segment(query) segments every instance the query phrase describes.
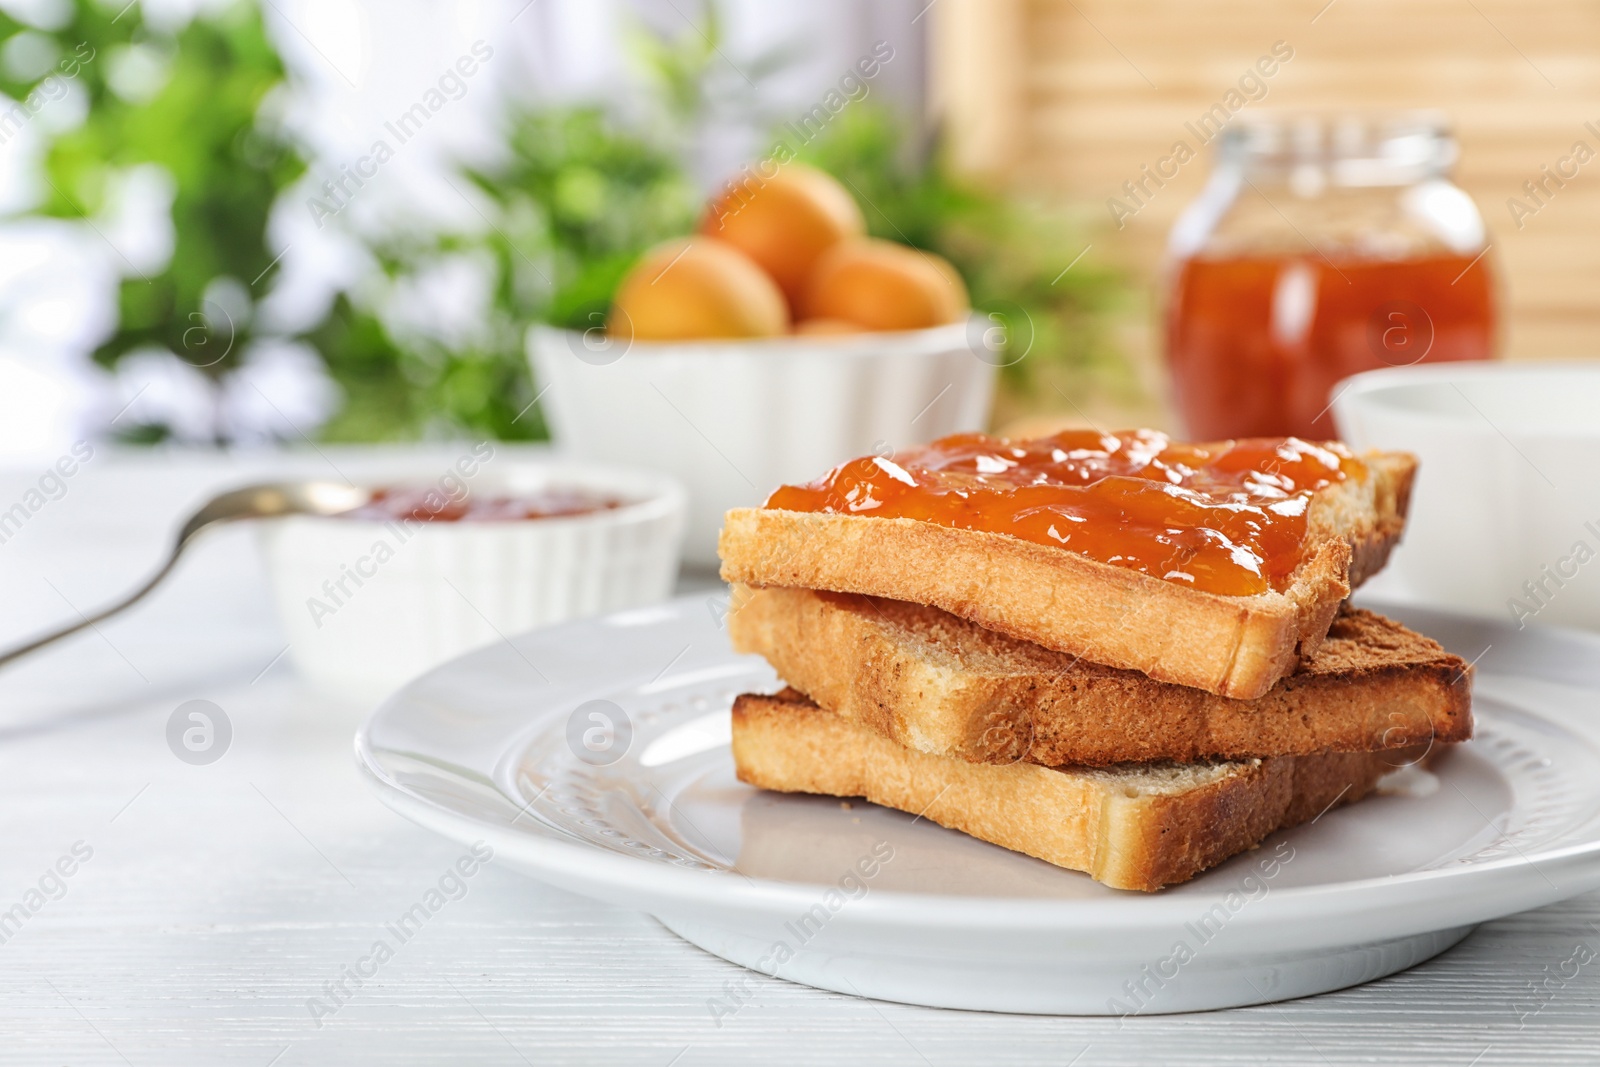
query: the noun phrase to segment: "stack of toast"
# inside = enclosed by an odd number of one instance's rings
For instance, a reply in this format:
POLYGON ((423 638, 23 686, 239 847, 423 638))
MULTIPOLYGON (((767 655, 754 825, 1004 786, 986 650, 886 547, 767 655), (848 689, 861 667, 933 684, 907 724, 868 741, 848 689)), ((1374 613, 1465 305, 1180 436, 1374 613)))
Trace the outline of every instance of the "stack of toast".
POLYGON ((1351 588, 1381 568, 1401 533, 1416 461, 1400 453, 1355 457, 1337 445, 1285 440, 1180 445, 1148 430, 1111 435, 1079 430, 1029 442, 962 434, 900 456, 856 459, 807 486, 780 488, 763 507, 730 511, 720 541, 724 578, 735 586, 728 624, 735 649, 765 656, 788 688, 735 701, 733 750, 740 779, 765 789, 866 798, 1093 877, 1111 887, 1146 891, 1185 881, 1272 834, 1373 793, 1382 777, 1472 736, 1470 666, 1429 639, 1345 602, 1351 588))

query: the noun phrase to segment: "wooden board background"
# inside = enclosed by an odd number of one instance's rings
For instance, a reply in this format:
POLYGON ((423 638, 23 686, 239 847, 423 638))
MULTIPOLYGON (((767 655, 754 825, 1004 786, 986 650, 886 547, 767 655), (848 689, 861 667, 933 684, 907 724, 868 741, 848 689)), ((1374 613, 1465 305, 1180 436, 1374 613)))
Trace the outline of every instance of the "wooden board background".
POLYGON ((1506 202, 1581 139, 1600 152, 1600 139, 1583 128, 1587 120, 1600 125, 1600 5, 1564 0, 1295 0, 1274 4, 1209 0, 941 0, 932 9, 932 98, 957 162, 966 171, 1081 208, 1094 227, 1092 255, 1131 268, 1148 299, 1126 324, 1127 346, 1154 381, 1159 381, 1156 282, 1167 230, 1204 183, 1210 160, 1192 161, 1119 231, 1112 224, 1105 200, 1157 159, 1277 41, 1288 42, 1295 54, 1268 82, 1268 96, 1247 109, 1434 108, 1454 120, 1462 150, 1456 178, 1475 198, 1487 221, 1503 291, 1502 353, 1515 360, 1600 357, 1600 159, 1593 160, 1518 228, 1506 202))

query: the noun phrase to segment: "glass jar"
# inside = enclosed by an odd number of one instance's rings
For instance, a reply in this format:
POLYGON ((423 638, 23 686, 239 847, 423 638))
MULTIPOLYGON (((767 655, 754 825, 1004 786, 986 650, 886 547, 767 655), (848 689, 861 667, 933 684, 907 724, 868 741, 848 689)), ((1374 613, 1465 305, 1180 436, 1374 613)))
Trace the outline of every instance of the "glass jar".
POLYGON ((1448 177, 1458 151, 1445 121, 1432 114, 1359 117, 1294 117, 1240 120, 1220 133, 1212 178, 1200 196, 1182 215, 1170 233, 1165 326, 1166 352, 1179 412, 1193 439, 1292 435, 1326 439, 1336 436, 1329 404, 1338 381, 1359 371, 1424 362, 1490 359, 1496 344, 1496 295, 1482 217, 1470 197, 1448 177))

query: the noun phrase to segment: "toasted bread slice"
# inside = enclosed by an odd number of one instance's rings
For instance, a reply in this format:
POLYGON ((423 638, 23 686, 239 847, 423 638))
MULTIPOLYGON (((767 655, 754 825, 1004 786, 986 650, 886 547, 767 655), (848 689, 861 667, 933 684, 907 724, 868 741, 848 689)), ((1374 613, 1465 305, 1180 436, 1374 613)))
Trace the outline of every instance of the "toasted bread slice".
POLYGON ((736 586, 727 622, 734 649, 764 656, 783 679, 826 708, 915 750, 977 762, 1102 765, 1160 760, 1190 761, 1374 750, 1467 740, 1472 734, 1470 666, 1432 641, 1372 612, 1347 607, 1334 621, 1320 649, 1264 696, 1247 702, 1153 680, 1138 672, 1106 667, 998 634, 934 608, 860 595, 736 586))
POLYGON ((1416 463, 1408 454, 1373 454, 1366 457, 1367 474, 1328 485, 1310 499, 1304 556, 1286 588, 1248 596, 1219 595, 1095 560, 1085 555, 1000 534, 953 528, 915 519, 747 508, 728 511, 719 542, 724 580, 758 586, 792 587, 867 594, 937 607, 985 627, 1104 665, 1139 671, 1153 678, 1235 698, 1258 698, 1317 649, 1349 589, 1382 567, 1403 529, 1416 463))
POLYGON ((1418 758, 1419 752, 1344 753, 1203 764, 1158 763, 1100 769, 1044 767, 1033 763, 988 766, 911 751, 860 725, 823 709, 791 688, 774 696, 741 695, 733 706, 733 751, 739 779, 760 788, 846 797, 860 796, 1066 868, 1083 871, 1112 888, 1151 891, 1183 881, 1258 843, 1272 831, 1316 819, 1324 810, 1365 797, 1383 775, 1418 758))

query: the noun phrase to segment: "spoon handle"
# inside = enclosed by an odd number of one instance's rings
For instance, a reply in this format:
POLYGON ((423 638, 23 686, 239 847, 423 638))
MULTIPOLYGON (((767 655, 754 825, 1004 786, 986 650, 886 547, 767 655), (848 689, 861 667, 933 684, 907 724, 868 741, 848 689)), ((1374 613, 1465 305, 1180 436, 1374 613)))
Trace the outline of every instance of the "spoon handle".
POLYGON ((190 539, 185 538, 178 541, 158 571, 141 586, 121 600, 110 605, 91 615, 85 616, 79 613, 79 621, 34 639, 25 644, 0 653, 0 667, 41 648, 89 628, 135 604, 153 590, 170 573, 190 539))
POLYGON ((124 610, 146 596, 169 574, 188 545, 202 532, 220 525, 247 520, 272 519, 295 515, 336 516, 372 500, 372 491, 352 485, 318 481, 255 484, 229 490, 213 497, 184 523, 165 562, 145 583, 121 600, 88 617, 79 612, 79 621, 0 653, 0 667, 37 650, 83 630, 93 628, 101 621, 124 610))

